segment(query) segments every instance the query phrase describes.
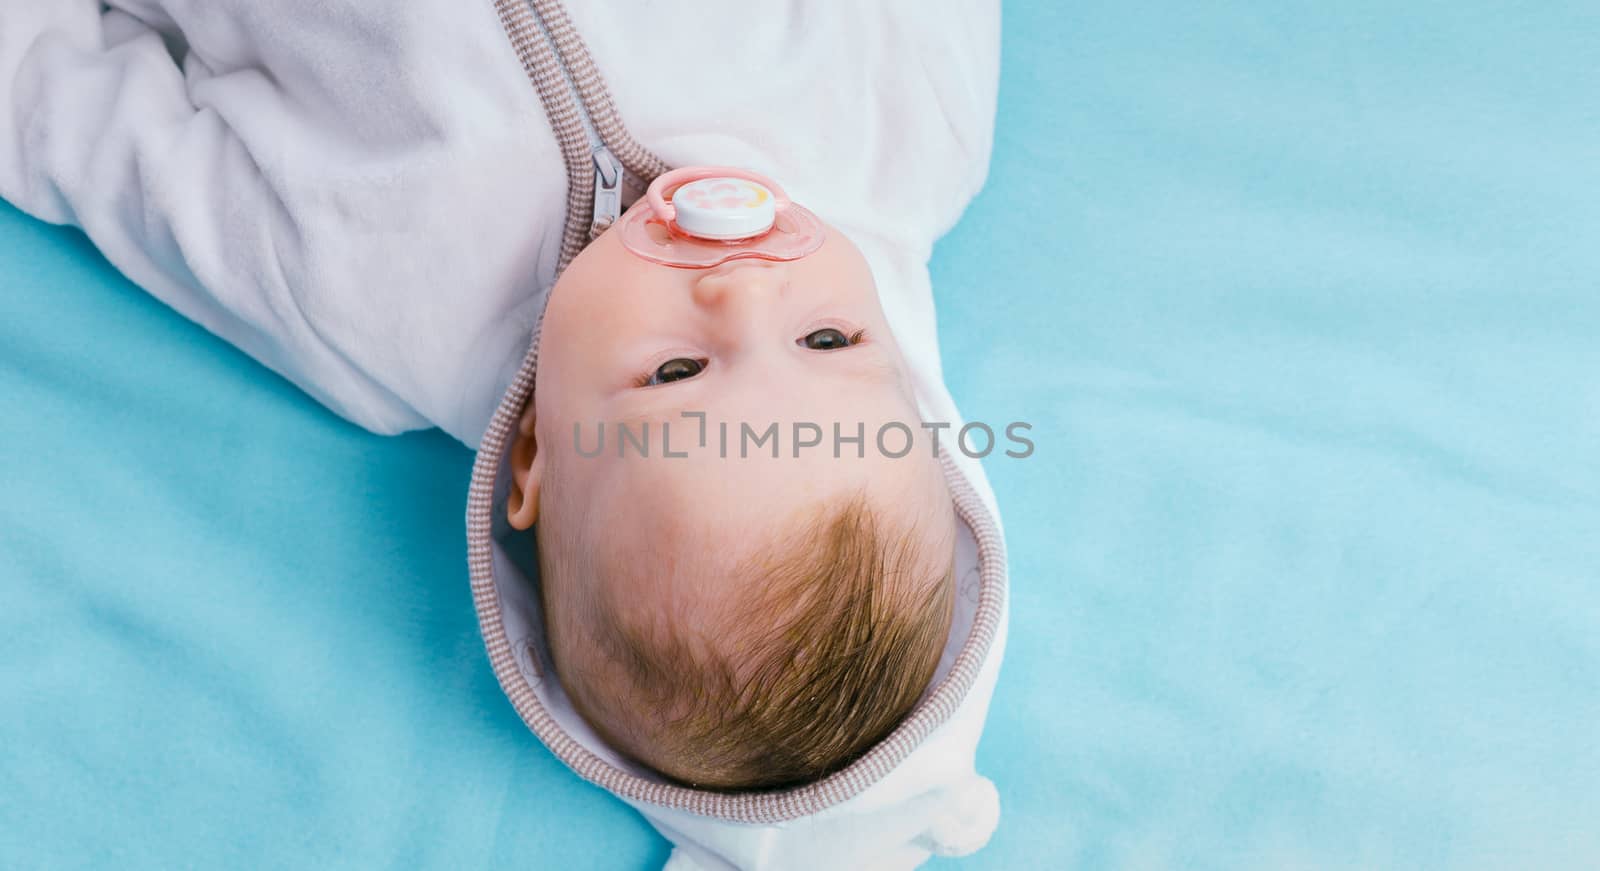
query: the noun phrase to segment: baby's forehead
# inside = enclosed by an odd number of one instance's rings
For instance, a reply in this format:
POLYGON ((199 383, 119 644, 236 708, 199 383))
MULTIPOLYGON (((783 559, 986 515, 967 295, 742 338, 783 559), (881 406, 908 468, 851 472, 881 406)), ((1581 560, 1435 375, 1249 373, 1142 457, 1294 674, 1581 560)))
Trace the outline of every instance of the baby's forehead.
POLYGON ((748 588, 780 562, 793 562, 794 555, 808 553, 829 522, 848 507, 859 504, 878 529, 914 554, 928 548, 928 559, 939 559, 953 543, 953 511, 937 464, 895 460, 842 466, 830 458, 810 463, 768 459, 760 463, 735 460, 646 465, 643 461, 619 470, 619 480, 606 487, 606 505, 586 515, 605 526, 584 536, 597 544, 594 568, 610 600, 626 606, 629 596, 662 609, 694 610, 758 592, 748 588))
POLYGON ((682 542, 695 546, 708 540, 732 544, 767 531, 788 529, 806 519, 862 499, 873 513, 890 520, 913 516, 932 500, 949 506, 941 467, 928 456, 889 457, 870 451, 836 457, 825 452, 740 452, 731 446, 726 455, 714 450, 690 452, 688 457, 632 456, 609 465, 595 493, 606 509, 588 513, 597 520, 654 535, 660 547, 682 542))

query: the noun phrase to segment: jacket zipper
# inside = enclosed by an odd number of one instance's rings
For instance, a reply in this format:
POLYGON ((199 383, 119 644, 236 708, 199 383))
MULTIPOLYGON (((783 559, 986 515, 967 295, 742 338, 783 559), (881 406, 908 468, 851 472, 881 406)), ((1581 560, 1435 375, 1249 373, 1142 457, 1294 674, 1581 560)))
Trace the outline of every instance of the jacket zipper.
MULTIPOLYGON (((620 216, 622 208, 623 167, 620 162, 601 141, 590 125, 585 125, 590 137, 592 159, 595 165, 592 214, 590 233, 591 239, 596 238, 613 224, 620 216)), ((588 117, 586 110, 580 108, 587 123, 588 117)))
POLYGON ((621 163, 603 142, 581 93, 577 87, 571 70, 557 48, 552 34, 536 7, 530 7, 530 11, 548 48, 549 56, 562 70, 562 79, 581 121, 589 146, 594 169, 594 177, 592 189, 590 235, 591 241, 611 226, 620 216, 623 205, 624 169, 621 163))

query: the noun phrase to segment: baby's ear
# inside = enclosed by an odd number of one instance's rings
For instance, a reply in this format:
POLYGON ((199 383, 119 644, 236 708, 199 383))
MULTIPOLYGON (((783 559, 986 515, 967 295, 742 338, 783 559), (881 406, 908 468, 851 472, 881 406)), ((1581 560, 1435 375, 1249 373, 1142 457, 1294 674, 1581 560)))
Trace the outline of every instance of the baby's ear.
POLYGON ((534 403, 531 396, 527 407, 520 418, 511 453, 512 488, 507 501, 507 516, 510 524, 514 529, 525 530, 531 528, 537 519, 538 509, 538 492, 543 463, 539 461, 537 446, 534 433, 535 413, 534 403))

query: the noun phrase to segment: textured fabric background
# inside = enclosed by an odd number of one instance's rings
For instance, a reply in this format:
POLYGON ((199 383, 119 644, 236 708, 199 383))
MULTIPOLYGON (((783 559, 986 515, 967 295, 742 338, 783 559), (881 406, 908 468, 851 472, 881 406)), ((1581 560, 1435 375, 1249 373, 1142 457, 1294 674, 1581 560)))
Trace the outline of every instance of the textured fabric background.
MULTIPOLYGON (((968 868, 1584 868, 1600 857, 1600 151, 1600 12, 1586 3, 1096 3, 1008 5, 999 129, 990 186, 934 257, 948 380, 969 418, 1034 423, 1035 457, 989 463, 1011 547, 1013 606, 1009 650, 980 760, 1005 802, 1000 831, 968 868)), ((463 562, 462 509, 470 455, 439 433, 385 439, 360 432, 124 282, 79 237, 0 208, 0 867, 656 868, 666 846, 626 807, 576 780, 530 738, 494 684, 474 623, 463 562)))

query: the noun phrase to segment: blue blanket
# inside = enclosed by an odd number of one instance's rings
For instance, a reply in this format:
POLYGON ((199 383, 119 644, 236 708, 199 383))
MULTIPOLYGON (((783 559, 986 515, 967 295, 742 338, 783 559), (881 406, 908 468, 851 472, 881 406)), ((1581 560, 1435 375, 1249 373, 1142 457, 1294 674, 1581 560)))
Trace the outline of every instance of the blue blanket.
MULTIPOLYGON (((1003 794, 1002 827, 968 868, 1580 868, 1600 864, 1600 250, 1600 18, 1591 2, 1093 3, 1008 5, 999 127, 990 186, 934 257, 948 380, 969 418, 1033 423, 1034 456, 988 461, 1011 544, 1012 638, 979 761, 1003 794)), ((474 623, 463 556, 463 498, 471 454, 437 433, 382 439, 352 427, 120 279, 79 235, 0 211, 0 868, 657 868, 666 845, 624 806, 576 779, 534 741, 496 688, 474 623)))

